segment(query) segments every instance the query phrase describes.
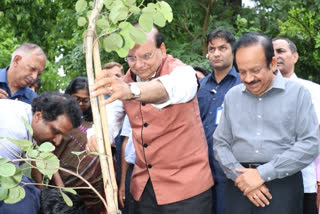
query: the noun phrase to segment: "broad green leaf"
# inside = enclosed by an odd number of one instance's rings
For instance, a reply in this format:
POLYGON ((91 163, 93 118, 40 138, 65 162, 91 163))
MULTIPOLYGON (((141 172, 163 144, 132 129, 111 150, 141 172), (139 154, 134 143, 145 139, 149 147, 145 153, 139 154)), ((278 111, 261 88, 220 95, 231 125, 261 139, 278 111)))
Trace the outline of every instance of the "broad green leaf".
POLYGON ((111 5, 112 7, 113 0, 104 0, 104 4, 107 9, 111 9, 111 5))
POLYGON ((71 153, 75 155, 79 156, 87 151, 84 150, 82 151, 72 151, 71 153))
POLYGON ((139 24, 143 30, 147 31, 145 32, 150 32, 153 26, 153 20, 152 15, 149 15, 145 13, 143 14, 139 17, 139 24))
POLYGON ((14 164, 10 163, 1 163, 0 166, 0 175, 4 177, 9 177, 14 175, 16 171, 16 166, 14 164))
POLYGON ((123 58, 127 56, 129 51, 129 49, 125 48, 119 48, 121 49, 117 49, 116 51, 119 56, 123 58))
POLYGON ((25 196, 25 191, 23 187, 19 186, 17 186, 17 187, 9 189, 8 198, 3 201, 8 204, 13 204, 18 202, 24 198, 25 196))
POLYGON ((147 37, 145 33, 141 30, 137 28, 133 28, 129 34, 133 41, 138 44, 142 44, 146 41, 147 37))
POLYGON ((153 17, 154 24, 158 25, 160 27, 164 27, 166 22, 166 21, 162 14, 158 12, 156 12, 153 17))
POLYGON ((136 4, 136 0, 123 0, 124 4, 130 7, 133 6, 137 5, 136 4))
POLYGON ((69 192, 75 195, 77 195, 77 193, 74 189, 70 188, 63 188, 63 191, 69 192))
POLYGON ((140 8, 139 8, 135 6, 129 8, 129 12, 134 13, 139 13, 140 12, 140 8))
POLYGON ((83 27, 85 24, 86 26, 87 20, 83 17, 79 17, 77 22, 78 26, 83 27))
POLYGON ((31 136, 33 136, 33 130, 31 126, 27 120, 23 117, 20 118, 23 120, 23 121, 25 125, 31 136))
POLYGON ((83 12, 86 8, 87 6, 87 2, 84 0, 78 0, 76 3, 76 4, 75 8, 78 13, 79 13, 83 12))
POLYGON ((120 33, 123 37, 124 41, 124 44, 123 49, 125 49, 129 50, 133 48, 135 44, 135 43, 132 39, 130 35, 130 31, 120 31, 120 33))
POLYGON ((0 157, 0 163, 6 163, 10 161, 8 158, 6 158, 0 157))
POLYGON ((110 24, 109 24, 108 20, 104 17, 103 17, 99 19, 96 24, 97 24, 98 27, 102 29, 109 27, 110 24))
POLYGON ((18 185, 20 182, 22 178, 22 173, 20 169, 18 168, 16 168, 16 171, 14 175, 15 176, 7 177, 0 176, 0 182, 3 188, 7 188, 8 189, 18 186, 18 185))
POLYGON ((32 142, 27 140, 18 139, 6 138, 10 141, 18 146, 19 146, 20 149, 24 150, 24 151, 28 149, 33 148, 33 144, 32 142))
POLYGON ((0 13, 0 17, 4 16, 4 14, 1 10, 0 13))
POLYGON ((160 11, 161 13, 168 22, 171 22, 173 18, 173 16, 172 9, 168 3, 164 1, 161 1, 157 3, 160 5, 160 11))
POLYGON ((36 161, 36 165, 41 173, 48 176, 50 180, 52 177, 52 175, 58 171, 59 164, 59 160, 58 159, 54 154, 46 152, 42 152, 44 153, 40 153, 39 157, 36 159, 40 161, 36 161))
POLYGON ((153 7, 146 7, 142 9, 142 13, 145 14, 143 13, 151 15, 155 13, 156 11, 157 10, 153 7))
POLYGON ((121 34, 115 33, 110 34, 112 35, 107 36, 104 40, 104 49, 108 52, 110 52, 117 49, 122 47, 123 43, 123 40, 121 36, 119 35, 121 34))
POLYGON ((55 146, 53 146, 53 144, 49 142, 46 142, 42 143, 39 147, 39 151, 44 152, 51 152, 55 150, 55 146))
POLYGON ((123 20, 127 18, 129 12, 128 8, 123 6, 119 7, 118 6, 114 8, 113 8, 111 12, 110 13, 109 18, 114 24, 118 22, 119 21, 123 20))
POLYGON ((89 20, 89 18, 92 12, 92 10, 88 10, 87 14, 86 15, 89 20))
POLYGON ((130 23, 128 22, 121 22, 119 25, 120 29, 121 27, 122 32, 127 31, 129 31, 135 27, 130 23))
POLYGON ((91 2, 90 0, 89 5, 92 9, 94 5, 93 1, 92 0, 91 2))
POLYGON ((36 158, 39 154, 39 151, 37 150, 31 149, 27 151, 27 156, 32 158, 36 158))
POLYGON ((60 190, 62 196, 66 204, 70 207, 74 206, 73 205, 73 202, 72 201, 69 197, 69 196, 64 193, 64 192, 60 190))
POLYGON ((7 191, 9 190, 0 186, 0 201, 1 201, 7 198, 8 194, 9 191, 7 191))

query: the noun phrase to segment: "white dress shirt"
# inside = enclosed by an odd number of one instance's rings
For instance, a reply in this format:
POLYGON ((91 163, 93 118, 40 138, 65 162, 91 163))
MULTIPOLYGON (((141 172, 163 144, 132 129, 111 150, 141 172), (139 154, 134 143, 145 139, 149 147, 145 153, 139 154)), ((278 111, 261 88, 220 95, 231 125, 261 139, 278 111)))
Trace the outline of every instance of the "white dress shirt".
POLYGON ((31 105, 23 102, 14 100, 6 99, 0 99, 0 104, 1 108, 0 115, 0 157, 7 158, 11 160, 19 158, 19 156, 23 156, 24 151, 20 149, 17 145, 13 143, 6 138, 18 139, 22 139, 32 141, 32 137, 28 131, 22 118, 24 118, 30 125, 32 120, 32 116, 31 105))
MULTIPOLYGON (((290 76, 290 79, 295 81, 301 84, 302 85, 310 92, 315 111, 319 122, 320 124, 320 85, 317 84, 307 80, 302 79, 297 77, 295 73, 292 73, 294 74, 290 76)), ((316 176, 316 166, 315 161, 301 171, 303 176, 304 192, 307 193, 316 193, 317 191, 316 176)))

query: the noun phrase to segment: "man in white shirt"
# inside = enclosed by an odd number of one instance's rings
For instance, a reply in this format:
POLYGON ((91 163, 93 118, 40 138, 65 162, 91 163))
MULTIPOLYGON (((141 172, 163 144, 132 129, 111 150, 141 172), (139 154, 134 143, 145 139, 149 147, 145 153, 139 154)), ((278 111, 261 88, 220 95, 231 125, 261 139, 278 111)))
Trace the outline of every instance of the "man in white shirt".
MULTIPOLYGON (((277 66, 283 76, 290 79, 298 82, 306 88, 307 88, 311 95, 315 111, 319 122, 320 122, 320 85, 317 84, 310 81, 299 78, 297 76, 294 72, 294 64, 298 61, 299 57, 296 46, 292 41, 286 38, 281 37, 273 38, 273 45, 275 53, 277 60, 277 66)), ((304 214, 317 214, 316 203, 317 193, 316 170, 316 165, 314 161, 310 165, 302 170, 303 179, 304 187, 304 214)))
MULTIPOLYGON (((82 114, 77 102, 68 95, 62 94, 55 92, 45 92, 33 99, 32 105, 19 101, 7 99, 0 99, 0 104, 1 108, 0 115, 0 136, 2 137, 0 140, 0 157, 13 160, 23 156, 24 152, 16 145, 6 138, 32 141, 40 144, 46 141, 49 141, 57 145, 61 142, 63 135, 67 134, 73 127, 78 127, 80 124, 82 114), (29 132, 22 118, 24 118, 31 126, 33 130, 33 137, 29 132)), ((4 213, 17 214, 21 213, 32 214, 37 214, 40 207, 39 200, 40 190, 33 185, 25 185, 26 196, 20 202, 13 204, 7 204, 0 200, 0 213, 4 213)), ((22 181, 26 183, 33 183, 32 179, 23 176, 22 181)))

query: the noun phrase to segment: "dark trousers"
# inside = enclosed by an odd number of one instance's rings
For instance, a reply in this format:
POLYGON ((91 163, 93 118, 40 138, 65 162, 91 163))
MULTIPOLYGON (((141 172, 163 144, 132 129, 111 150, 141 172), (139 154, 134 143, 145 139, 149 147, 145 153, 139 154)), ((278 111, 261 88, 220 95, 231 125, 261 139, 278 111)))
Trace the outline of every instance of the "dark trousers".
POLYGON ((212 187, 213 201, 213 207, 212 214, 224 214, 225 212, 225 190, 226 182, 223 182, 215 181, 215 185, 212 187))
MULTIPOLYGON (((210 214, 212 207, 212 192, 211 188, 208 190, 194 197, 177 202, 169 204, 163 205, 158 205, 156 199, 154 191, 150 179, 147 183, 143 193, 139 201, 135 201, 134 210, 134 214, 210 214)), ((191 186, 187 188, 192 188, 191 186)))
POLYGON ((304 193, 304 197, 303 210, 303 214, 318 214, 316 206, 316 201, 317 193, 304 193))
POLYGON ((249 200, 234 184, 234 181, 230 180, 227 181, 226 190, 226 214, 303 214, 303 187, 301 171, 291 176, 286 177, 282 179, 276 179, 265 183, 270 192, 272 196, 272 200, 269 200, 270 204, 264 207, 257 207, 252 203, 249 200))

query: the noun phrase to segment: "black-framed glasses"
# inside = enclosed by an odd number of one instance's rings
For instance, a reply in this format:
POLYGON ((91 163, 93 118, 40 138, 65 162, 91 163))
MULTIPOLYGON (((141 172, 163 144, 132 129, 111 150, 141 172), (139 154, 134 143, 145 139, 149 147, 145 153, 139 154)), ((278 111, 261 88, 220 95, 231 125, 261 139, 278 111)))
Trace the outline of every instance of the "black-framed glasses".
POLYGON ((82 98, 77 96, 73 96, 76 100, 78 104, 82 103, 83 104, 89 104, 90 100, 90 98, 82 98))

